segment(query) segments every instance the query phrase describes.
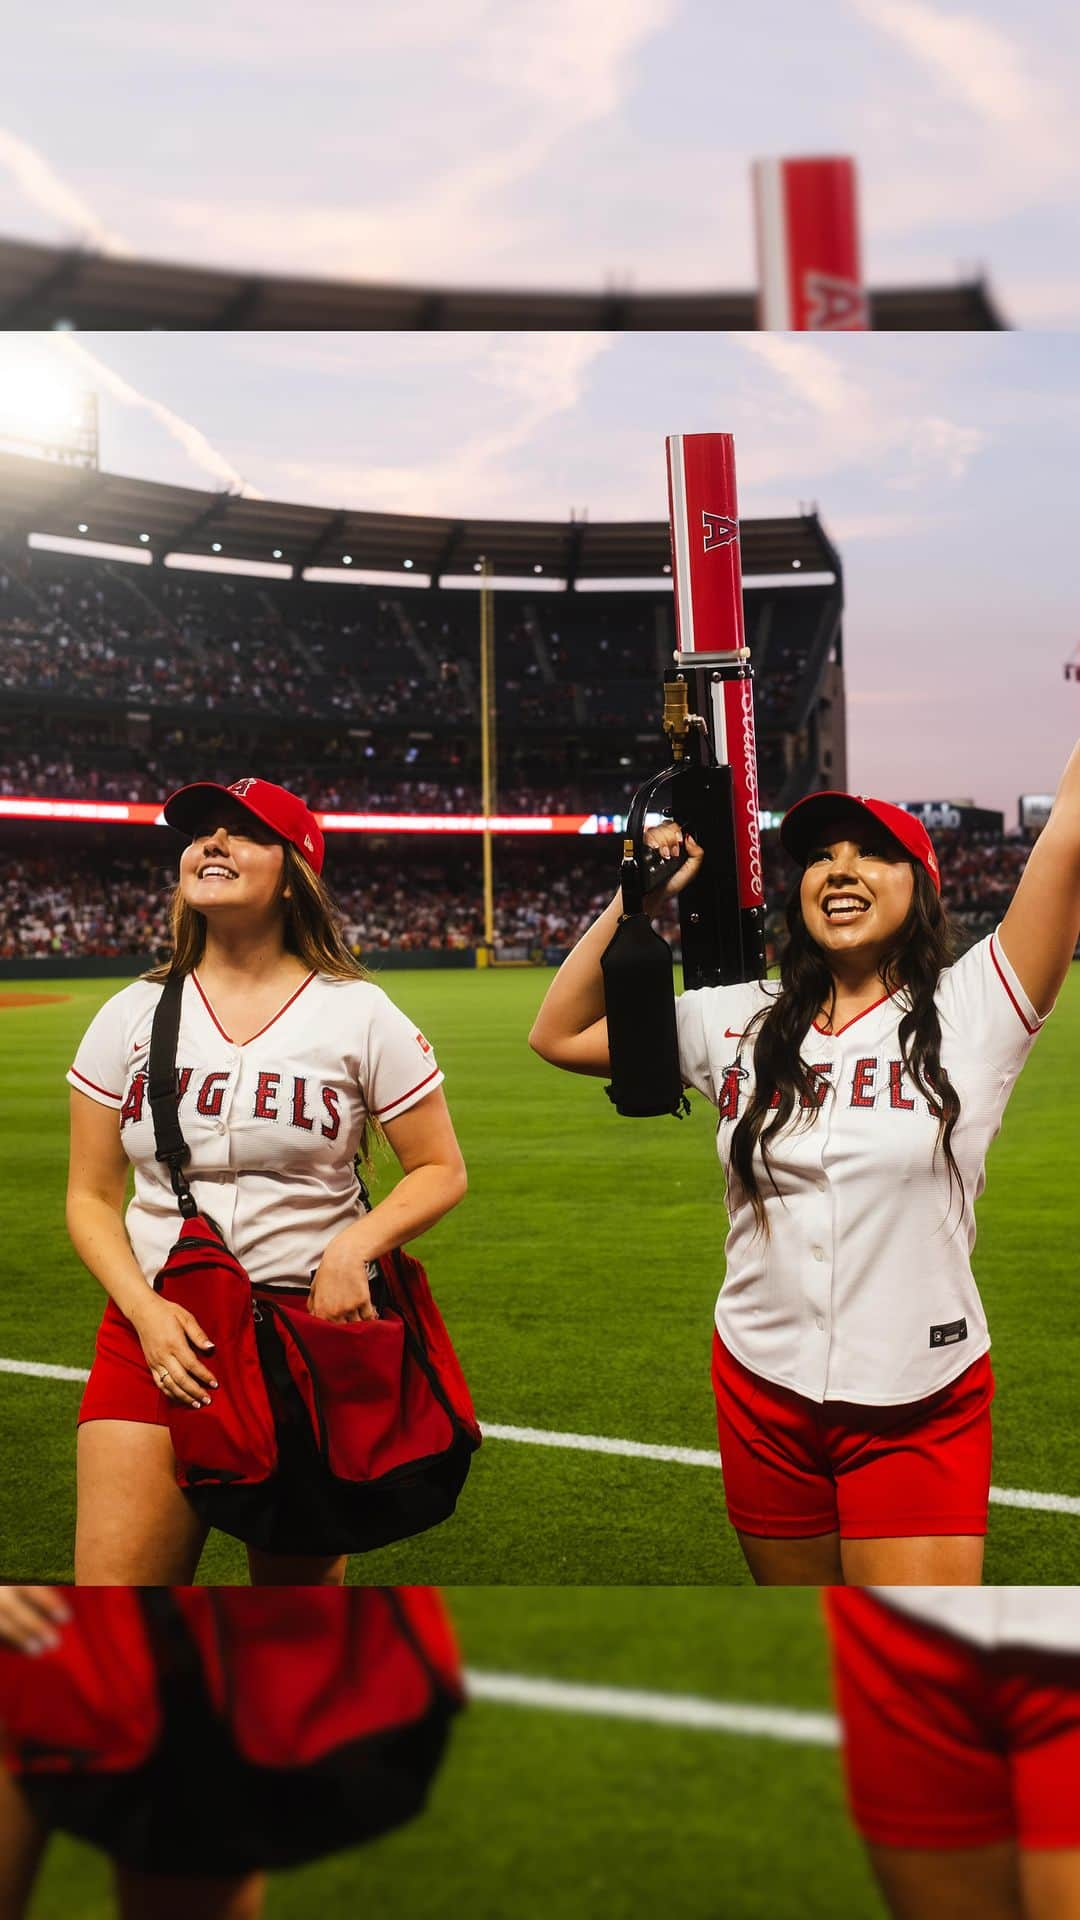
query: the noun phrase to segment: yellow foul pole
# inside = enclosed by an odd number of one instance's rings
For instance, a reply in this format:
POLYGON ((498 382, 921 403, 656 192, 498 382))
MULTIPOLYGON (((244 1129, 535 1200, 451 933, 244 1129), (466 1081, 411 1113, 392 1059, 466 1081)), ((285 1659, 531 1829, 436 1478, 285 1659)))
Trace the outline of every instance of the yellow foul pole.
POLYGON ((486 557, 481 562, 482 581, 480 593, 482 803, 485 825, 482 838, 483 867, 484 937, 487 964, 493 964, 495 948, 492 833, 488 823, 497 810, 495 779, 496 765, 496 708, 494 666, 494 621, 493 590, 489 582, 493 564, 486 557))

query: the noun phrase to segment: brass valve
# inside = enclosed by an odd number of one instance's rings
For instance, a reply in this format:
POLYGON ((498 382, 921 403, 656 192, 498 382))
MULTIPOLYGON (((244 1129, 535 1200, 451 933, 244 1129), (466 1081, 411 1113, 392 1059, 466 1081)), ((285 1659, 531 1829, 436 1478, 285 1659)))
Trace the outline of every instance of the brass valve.
POLYGON ((700 716, 688 712, 689 689, 686 679, 680 675, 677 679, 664 681, 664 709, 662 727, 670 742, 674 763, 680 763, 685 756, 688 737, 692 728, 703 729, 704 723, 700 716))

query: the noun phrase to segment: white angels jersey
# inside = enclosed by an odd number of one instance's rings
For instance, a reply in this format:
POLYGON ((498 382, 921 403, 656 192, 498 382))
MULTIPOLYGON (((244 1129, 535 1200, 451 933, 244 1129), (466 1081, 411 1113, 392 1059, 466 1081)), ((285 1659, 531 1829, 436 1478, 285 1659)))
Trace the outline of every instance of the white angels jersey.
POLYGON ((742 1037, 752 1015, 779 993, 779 982, 757 982, 685 992, 676 1003, 683 1082, 702 1093, 718 1110, 717 1149, 725 1174, 729 1229, 715 1324, 724 1343, 750 1371, 813 1400, 888 1406, 922 1399, 949 1383, 990 1347, 986 1319, 970 1267, 975 1235, 974 1205, 985 1185, 985 1158, 1016 1080, 1042 1023, 1002 948, 998 929, 941 972, 935 995, 941 1026, 941 1061, 959 1095, 961 1110, 951 1141, 966 1193, 962 1204, 941 1150, 934 1152, 939 1123, 926 1096, 912 1085, 903 1064, 897 1027, 911 1003, 906 991, 883 998, 830 1035, 815 1021, 803 1043, 803 1057, 814 1078, 817 1106, 802 1101, 768 1148, 774 1192, 757 1146, 753 1160, 772 1236, 756 1233, 752 1210, 730 1167, 730 1137, 748 1105, 753 1083, 753 1040, 742 1037))
MULTIPOLYGON (((214 1220, 254 1283, 308 1284, 329 1241, 363 1211, 353 1164, 365 1118, 393 1121, 437 1088, 443 1079, 430 1044, 378 986, 362 979, 335 979, 312 971, 259 1033, 240 1045, 224 1032, 195 972, 184 980, 177 1052, 180 1126, 192 1154, 184 1169, 198 1206, 214 1220)), ((119 1112, 121 1141, 134 1170, 134 1194, 124 1220, 136 1259, 151 1283, 178 1236, 181 1220, 167 1169, 156 1161, 154 1132, 146 1086, 152 1020, 163 986, 138 980, 106 1001, 84 1035, 66 1079, 81 1093, 119 1112)))
POLYGON ((883 1602, 926 1623, 988 1649, 1013 1646, 1080 1655, 1080 1591, 1071 1587, 966 1588, 948 1587, 882 1587, 871 1589, 883 1602))

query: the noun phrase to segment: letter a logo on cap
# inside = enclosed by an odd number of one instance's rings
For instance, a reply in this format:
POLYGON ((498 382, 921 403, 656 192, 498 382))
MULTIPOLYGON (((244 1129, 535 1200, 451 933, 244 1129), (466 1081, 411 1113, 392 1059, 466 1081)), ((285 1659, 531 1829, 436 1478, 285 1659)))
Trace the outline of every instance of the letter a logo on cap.
POLYGON ((703 509, 702 518, 704 533, 704 551, 708 552, 716 548, 728 546, 738 539, 738 522, 730 516, 713 513, 703 509))
POLYGON ((244 797, 256 783, 255 777, 245 777, 231 784, 228 790, 244 797))
POLYGON ((310 835, 305 834, 304 839, 304 845, 306 850, 313 851, 313 843, 310 835))

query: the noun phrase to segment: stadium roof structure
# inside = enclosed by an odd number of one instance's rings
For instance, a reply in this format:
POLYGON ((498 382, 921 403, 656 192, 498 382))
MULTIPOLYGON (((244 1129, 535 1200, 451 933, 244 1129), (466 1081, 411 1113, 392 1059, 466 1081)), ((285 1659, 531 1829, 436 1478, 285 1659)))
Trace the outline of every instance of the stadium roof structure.
MULTIPOLYGON (((0 534, 14 540, 35 533, 76 540, 85 526, 87 541, 140 548, 159 561, 171 552, 213 557, 216 542, 223 558, 273 563, 275 554, 298 575, 308 568, 340 568, 348 558, 357 570, 429 576, 433 586, 444 576, 469 574, 483 557, 500 577, 543 574, 573 586, 580 580, 656 579, 661 586, 671 570, 668 521, 632 521, 459 519, 334 509, 256 499, 118 476, 30 456, 0 452, 0 534)), ((841 580, 841 562, 814 511, 800 516, 742 521, 740 539, 743 576, 828 573, 841 580)))
MULTIPOLYGON (((262 330, 757 330, 756 293, 734 291, 653 292, 456 289, 344 282, 171 264, 27 242, 0 240, 0 330, 69 327, 93 329, 262 330)), ((868 295, 873 330, 980 331, 1006 327, 984 279, 951 285, 882 289, 868 295)))

